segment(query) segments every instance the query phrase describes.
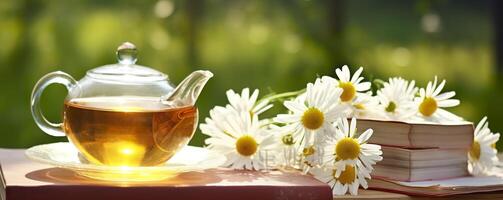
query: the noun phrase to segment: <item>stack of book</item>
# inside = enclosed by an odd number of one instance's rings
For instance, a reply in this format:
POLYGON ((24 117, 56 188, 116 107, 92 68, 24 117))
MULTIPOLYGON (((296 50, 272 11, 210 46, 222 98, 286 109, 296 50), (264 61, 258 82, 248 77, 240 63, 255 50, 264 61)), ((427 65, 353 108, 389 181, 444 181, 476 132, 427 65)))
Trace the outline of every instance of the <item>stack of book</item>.
POLYGON ((377 163, 372 174, 373 178, 396 181, 408 181, 406 182, 418 181, 439 180, 467 176, 467 153, 472 145, 474 128, 472 123, 453 124, 449 125, 427 124, 414 124, 402 122, 371 120, 359 120, 357 129, 363 131, 370 128, 375 131, 369 142, 381 145, 383 153, 383 160, 377 163))

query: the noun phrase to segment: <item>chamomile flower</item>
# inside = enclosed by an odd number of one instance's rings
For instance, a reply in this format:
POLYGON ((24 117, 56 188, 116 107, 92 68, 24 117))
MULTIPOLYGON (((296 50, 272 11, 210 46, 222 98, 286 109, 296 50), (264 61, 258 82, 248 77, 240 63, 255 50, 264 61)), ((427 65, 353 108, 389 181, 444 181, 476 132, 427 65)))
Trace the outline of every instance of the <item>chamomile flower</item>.
POLYGON ((374 96, 373 97, 371 92, 366 92, 368 93, 359 93, 352 101, 349 105, 349 110, 348 117, 365 118, 379 118, 380 114, 381 113, 377 112, 376 113, 379 102, 374 96))
POLYGON ((375 165, 378 161, 382 160, 382 153, 380 145, 372 144, 367 144, 368 139, 372 136, 373 130, 369 129, 366 130, 356 138, 356 124, 357 122, 355 118, 352 119, 350 125, 346 118, 342 118, 336 123, 337 127, 334 135, 328 139, 324 145, 324 162, 329 165, 333 164, 334 168, 339 170, 336 173, 337 177, 340 172, 344 171, 347 165, 356 166, 362 174, 369 175, 373 169, 372 165, 375 165))
POLYGON ((283 128, 283 132, 291 133, 296 138, 300 138, 300 145, 304 148, 313 144, 315 139, 322 140, 325 133, 332 129, 331 123, 335 121, 338 118, 343 116, 345 107, 339 103, 339 98, 342 92, 342 89, 331 87, 331 84, 321 81, 321 79, 317 79, 314 84, 308 82, 305 94, 298 97, 296 99, 284 102, 284 106, 288 108, 291 112, 288 114, 281 114, 274 118, 275 122, 286 124, 283 128))
POLYGON ((322 163, 322 154, 323 156, 322 150, 316 145, 310 145, 312 146, 305 147, 302 151, 302 153, 300 157, 301 161, 301 167, 303 172, 306 173, 310 171, 313 167, 319 167, 322 163))
POLYGON ((273 149, 275 154, 274 157, 275 162, 274 165, 283 168, 291 168, 295 167, 297 159, 298 153, 297 154, 298 139, 294 138, 292 134, 288 132, 282 132, 283 128, 275 125, 270 125, 270 130, 271 134, 274 134, 276 147, 273 149))
POLYGON ((386 118, 394 120, 405 120, 409 118, 415 114, 415 108, 414 99, 418 89, 415 86, 415 81, 410 81, 410 82, 399 77, 393 77, 395 78, 390 78, 388 82, 384 83, 384 87, 377 91, 377 99, 379 100, 380 108, 380 112, 385 114, 386 118))
POLYGON ((477 125, 474 132, 474 140, 468 154, 468 169, 470 173, 474 175, 478 175, 487 174, 493 167, 498 161, 497 155, 497 151, 494 147, 494 144, 499 140, 500 134, 498 133, 492 133, 488 126, 487 117, 484 117, 477 125))
POLYGON ((274 105, 270 104, 268 100, 260 101, 262 102, 257 102, 257 99, 259 94, 259 90, 257 89, 256 88, 250 97, 250 92, 249 88, 244 88, 241 93, 241 95, 240 95, 232 90, 228 90, 226 93, 229 102, 231 106, 235 109, 239 111, 244 111, 259 115, 269 109, 274 105))
POLYGON ((252 169, 259 170, 267 167, 259 155, 260 151, 270 149, 274 147, 274 142, 272 134, 268 134, 266 129, 262 126, 261 126, 257 115, 235 110, 231 105, 226 107, 216 107, 210 111, 210 118, 206 119, 205 123, 201 124, 200 127, 202 133, 211 137, 205 140, 205 142, 208 146, 209 149, 216 151, 226 156, 227 159, 224 166, 236 169, 252 169))
POLYGON ((330 167, 317 168, 310 171, 315 178, 325 183, 329 184, 332 190, 333 195, 345 195, 348 191, 352 195, 358 195, 358 189, 360 185, 366 189, 368 186, 365 175, 361 173, 358 169, 351 165, 346 165, 344 171, 337 175, 337 173, 340 170, 330 167))
POLYGON ((435 76, 434 82, 429 82, 426 89, 422 88, 420 90, 420 97, 415 100, 417 105, 417 109, 420 116, 425 120, 437 122, 459 121, 463 119, 441 108, 453 107, 459 105, 460 101, 456 99, 449 99, 455 96, 455 92, 453 91, 441 93, 441 92, 445 85, 446 81, 444 79, 437 87, 437 77, 435 76))
POLYGON ((370 82, 361 82, 364 78, 360 76, 363 70, 362 66, 354 73, 352 77, 349 69, 347 65, 343 65, 342 69, 338 68, 336 70, 337 79, 327 76, 322 77, 323 80, 331 82, 337 87, 342 89, 343 91, 340 97, 341 102, 350 102, 356 97, 358 92, 364 92, 369 90, 371 85, 370 82))

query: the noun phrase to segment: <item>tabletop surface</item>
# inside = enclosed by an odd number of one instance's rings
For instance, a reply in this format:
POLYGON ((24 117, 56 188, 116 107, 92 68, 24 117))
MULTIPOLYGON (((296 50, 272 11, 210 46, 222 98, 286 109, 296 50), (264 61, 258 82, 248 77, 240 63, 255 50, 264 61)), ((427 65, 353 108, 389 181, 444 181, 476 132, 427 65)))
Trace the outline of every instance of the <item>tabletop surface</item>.
MULTIPOLYGON (((348 199, 355 200, 378 199, 402 200, 421 200, 432 199, 431 197, 408 196, 408 195, 394 193, 381 191, 369 190, 365 190, 359 189, 359 195, 353 196, 335 196, 334 199, 348 199)), ((454 196, 438 197, 432 198, 438 200, 473 200, 478 199, 476 200, 483 199, 503 199, 503 190, 498 192, 478 193, 473 194, 455 195, 454 196)))
MULTIPOLYGON (((335 196, 334 199, 352 199, 356 200, 361 199, 391 199, 400 200, 423 199, 431 199, 426 197, 411 196, 383 191, 367 190, 359 189, 359 195, 353 196, 348 195, 340 196, 335 196)), ((48 168, 54 168, 53 166, 49 166, 31 161, 30 161, 22 155, 24 150, 22 149, 0 149, 0 165, 2 160, 9 159, 14 163, 31 162, 29 167, 48 168)), ((436 199, 503 199, 503 191, 498 192, 480 193, 472 194, 458 195, 445 197, 435 198, 436 199)), ((24 174, 18 175, 20 176, 15 175, 10 178, 14 184, 26 184, 30 185, 49 184, 47 183, 51 181, 43 180, 23 180, 28 176, 24 174)), ((23 165, 15 165, 16 170, 28 170, 26 169, 22 169, 23 165)), ((62 174, 70 174, 69 170, 65 171, 63 169, 62 174)), ((6 171, 11 169, 3 167, 2 170, 6 171)), ((50 184, 57 184, 59 183, 48 183, 50 184)), ((88 182, 86 183, 93 184, 92 182, 88 182)))

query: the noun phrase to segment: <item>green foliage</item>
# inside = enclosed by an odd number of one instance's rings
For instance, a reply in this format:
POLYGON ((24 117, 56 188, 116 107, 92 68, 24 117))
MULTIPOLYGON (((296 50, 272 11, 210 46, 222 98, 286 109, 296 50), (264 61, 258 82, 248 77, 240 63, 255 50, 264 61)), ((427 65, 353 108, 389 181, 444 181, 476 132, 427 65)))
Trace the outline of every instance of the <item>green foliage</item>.
MULTIPOLYGON (((448 79, 447 89, 457 90, 457 96, 463 103, 453 111, 475 122, 488 112, 493 130, 503 130, 503 124, 493 123, 503 119, 503 112, 498 104, 503 98, 501 94, 503 88, 494 74, 490 9, 488 1, 440 1, 370 1, 366 0, 344 1, 307 1, 303 0, 287 1, 228 1, 178 0, 116 1, 80 0, 72 1, 8 0, 0 2, 0 67, 2 95, 0 99, 0 147, 27 147, 37 144, 66 140, 63 138, 54 138, 44 134, 36 126, 31 117, 29 106, 30 93, 37 80, 48 72, 59 70, 64 71, 79 79, 91 68, 115 62, 115 48, 124 41, 132 41, 139 48, 138 63, 155 68, 169 75, 172 82, 177 83, 192 71, 198 69, 209 69, 216 75, 206 87, 198 104, 201 122, 213 106, 226 104, 225 90, 232 89, 239 92, 243 87, 260 88, 263 96, 272 90, 276 94, 300 90, 319 75, 335 76, 334 69, 348 63, 354 71, 359 65, 365 68, 364 74, 369 80, 386 79, 392 76, 401 76, 407 79, 416 79, 419 85, 423 85, 435 75, 448 79), (434 13, 440 20, 440 29, 436 32, 426 32, 421 28, 424 15, 434 13)), ((42 97, 42 108, 52 122, 61 121, 62 103, 67 91, 62 87, 50 86, 42 97)), ((275 103, 275 107, 264 115, 269 117, 284 110, 281 97, 275 103)), ((202 145, 205 137, 197 132, 191 144, 202 145)))

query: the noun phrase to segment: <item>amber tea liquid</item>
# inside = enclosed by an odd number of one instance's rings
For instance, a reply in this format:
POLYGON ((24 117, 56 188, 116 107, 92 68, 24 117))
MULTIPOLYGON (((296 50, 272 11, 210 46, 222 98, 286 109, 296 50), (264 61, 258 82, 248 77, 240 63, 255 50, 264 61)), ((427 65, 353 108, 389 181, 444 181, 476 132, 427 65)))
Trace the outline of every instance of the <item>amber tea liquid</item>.
POLYGON ((64 129, 69 139, 91 163, 118 166, 153 166, 163 164, 181 148, 189 142, 197 126, 197 109, 193 107, 173 108, 161 103, 158 98, 130 97, 98 97, 74 99, 65 102, 64 115, 64 129))

